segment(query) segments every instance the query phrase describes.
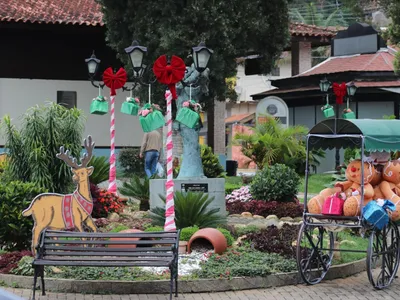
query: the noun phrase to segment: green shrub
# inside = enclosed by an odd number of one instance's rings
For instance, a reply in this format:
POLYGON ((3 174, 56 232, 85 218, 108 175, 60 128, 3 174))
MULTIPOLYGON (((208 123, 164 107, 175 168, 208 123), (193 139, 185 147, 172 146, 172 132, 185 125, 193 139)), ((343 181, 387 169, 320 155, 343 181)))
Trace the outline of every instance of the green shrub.
POLYGON ((33 276, 34 274, 34 270, 32 265, 34 258, 30 256, 25 256, 21 258, 21 259, 18 263, 16 268, 12 269, 11 272, 12 274, 26 276, 33 276))
POLYGON ((214 154, 211 147, 203 145, 201 145, 201 156, 204 174, 207 178, 217 178, 224 177, 224 169, 219 162, 218 156, 214 154))
POLYGON ((121 188, 119 188, 119 192, 123 195, 135 198, 135 199, 140 200, 140 205, 139 209, 142 211, 146 211, 149 210, 149 201, 150 195, 149 182, 149 178, 146 176, 140 177, 137 175, 133 175, 130 182, 124 182, 121 188))
POLYGON ((4 248, 8 250, 18 250, 30 248, 32 231, 33 225, 33 221, 31 217, 22 217, 22 211, 29 207, 32 200, 39 194, 46 192, 46 190, 37 186, 35 183, 25 182, 13 181, 5 185, 0 185, 0 248, 4 248))
POLYGON ((191 227, 186 227, 181 229, 180 236, 180 241, 189 241, 193 234, 199 230, 199 227, 195 226, 191 227))
POLYGON ((130 175, 135 174, 139 176, 144 177, 145 176, 144 165, 144 160, 139 157, 140 152, 140 148, 124 148, 119 151, 118 155, 118 159, 119 163, 124 170, 127 175, 130 175))
POLYGON ((221 228, 217 228, 217 230, 219 230, 225 237, 227 241, 228 246, 232 246, 232 245, 235 240, 231 234, 227 229, 221 228))
POLYGON ((155 232, 164 231, 164 228, 160 226, 152 226, 145 228, 144 232, 145 231, 146 232, 155 232))
POLYGON ((98 184, 109 179, 109 170, 110 166, 107 157, 101 156, 100 157, 92 156, 91 160, 89 161, 88 166, 92 166, 94 167, 94 171, 93 172, 89 178, 90 182, 97 185, 98 184))
POLYGON ((300 180, 299 176, 293 169, 281 164, 276 164, 272 166, 266 167, 255 176, 250 187, 250 192, 254 199, 268 201, 288 202, 293 200, 297 193, 300 180))
POLYGON ((110 231, 110 232, 115 233, 117 233, 124 230, 131 229, 127 226, 122 224, 119 224, 111 230, 110 231))
MULTIPOLYGON (((175 223, 177 228, 180 229, 187 227, 197 226, 200 228, 210 227, 215 228, 219 225, 226 223, 226 217, 221 216, 219 212, 219 208, 209 209, 208 207, 215 198, 208 198, 208 194, 191 192, 185 193, 179 192, 175 192, 174 198, 175 208, 175 223)), ((150 215, 155 225, 163 226, 165 222, 165 208, 157 207, 152 209, 150 215)), ((165 197, 160 195, 161 200, 165 203, 165 197)))
POLYGON ((23 116, 21 129, 18 129, 12 124, 9 116, 4 117, 4 126, 6 141, 5 147, 8 152, 8 166, 5 171, 6 177, 11 181, 18 180, 24 182, 33 182, 38 187, 46 189, 50 192, 66 193, 71 191, 72 183, 71 179, 72 175, 70 168, 67 164, 56 156, 61 146, 63 146, 70 151, 71 156, 79 159, 82 148, 82 138, 84 127, 84 117, 82 111, 75 108, 68 109, 58 104, 53 103, 43 106, 36 106, 28 110, 23 116))

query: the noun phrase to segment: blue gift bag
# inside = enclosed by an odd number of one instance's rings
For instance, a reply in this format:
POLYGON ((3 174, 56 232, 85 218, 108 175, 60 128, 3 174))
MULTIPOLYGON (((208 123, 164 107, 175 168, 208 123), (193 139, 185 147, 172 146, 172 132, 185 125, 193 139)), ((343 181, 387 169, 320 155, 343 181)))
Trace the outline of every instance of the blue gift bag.
POLYGON ((376 201, 370 201, 363 209, 363 217, 366 222, 380 230, 384 228, 389 222, 389 216, 386 210, 387 209, 394 211, 396 210, 396 206, 392 202, 388 200, 384 200, 384 204, 382 206, 378 205, 376 201))

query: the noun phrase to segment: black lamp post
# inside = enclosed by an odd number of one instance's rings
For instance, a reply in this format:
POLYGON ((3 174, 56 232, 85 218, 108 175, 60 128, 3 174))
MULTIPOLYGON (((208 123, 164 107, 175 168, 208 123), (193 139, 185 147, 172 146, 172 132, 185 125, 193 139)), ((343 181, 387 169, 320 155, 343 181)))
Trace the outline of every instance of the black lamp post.
POLYGON ((201 73, 206 69, 211 56, 213 54, 213 50, 207 48, 204 42, 201 42, 197 47, 193 47, 192 50, 193 59, 196 70, 200 73, 201 73))
POLYGON ((355 94, 357 90, 357 88, 354 83, 355 82, 349 82, 351 83, 347 84, 347 95, 351 97, 353 97, 355 94))
POLYGON ((90 58, 86 59, 85 60, 88 70, 89 78, 93 86, 97 88, 101 87, 102 89, 104 86, 104 84, 102 84, 96 85, 94 82, 94 78, 98 70, 101 60, 96 58, 94 51, 93 52, 90 58))

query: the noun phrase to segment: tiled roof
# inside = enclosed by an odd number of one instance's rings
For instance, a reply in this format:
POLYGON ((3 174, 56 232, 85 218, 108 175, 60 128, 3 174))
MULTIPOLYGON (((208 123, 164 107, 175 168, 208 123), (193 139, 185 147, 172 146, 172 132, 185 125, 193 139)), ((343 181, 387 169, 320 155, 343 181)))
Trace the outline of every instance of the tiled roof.
MULTIPOLYGON (((96 26, 97 25, 103 26, 101 6, 93 0, 0 0, 0 21, 11 22, 21 22, 63 24, 83 24, 96 26)), ((290 23, 290 32, 292 36, 334 37, 337 33, 337 29, 333 27, 327 27, 327 28, 298 23, 290 23)))
POLYGON ((394 71, 393 64, 394 59, 394 55, 386 51, 378 51, 377 53, 371 54, 360 54, 349 56, 331 57, 307 71, 295 76, 296 77, 300 77, 323 74, 339 73, 344 72, 376 72, 385 71, 392 72, 394 71))
POLYGON ((399 87, 400 85, 400 81, 372 81, 368 82, 364 81, 365 82, 354 82, 355 86, 358 87, 380 87, 399 87))
POLYGON ((244 114, 234 115, 229 117, 225 119, 225 123, 228 124, 240 122, 246 119, 251 119, 254 115, 254 113, 250 113, 248 114, 244 114))
POLYGON ((270 90, 256 94, 251 95, 251 97, 256 97, 258 98, 262 96, 272 95, 279 94, 288 93, 299 92, 316 90, 320 90, 319 86, 307 86, 309 87, 292 88, 278 89, 278 88, 270 90))
POLYGON ((11 22, 9 21, 20 22, 61 24, 84 25, 103 25, 102 18, 101 6, 93 0, 0 0, 0 21, 11 22))
POLYGON ((290 26, 289 30, 291 35, 294 36, 300 36, 321 37, 327 37, 331 38, 335 36, 336 35, 338 30, 342 29, 344 28, 328 27, 319 27, 314 25, 310 25, 301 23, 291 23, 290 26))

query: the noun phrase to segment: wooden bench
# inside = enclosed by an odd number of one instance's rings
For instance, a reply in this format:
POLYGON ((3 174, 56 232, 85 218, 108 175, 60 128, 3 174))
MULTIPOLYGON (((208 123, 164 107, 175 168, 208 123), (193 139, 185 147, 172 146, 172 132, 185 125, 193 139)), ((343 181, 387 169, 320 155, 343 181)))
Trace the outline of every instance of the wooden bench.
POLYGON ((44 272, 44 266, 77 266, 100 267, 168 267, 170 271, 170 300, 175 287, 175 296, 178 296, 178 265, 179 231, 161 232, 117 233, 72 232, 62 231, 56 231, 45 229, 41 234, 38 245, 36 257, 33 262, 34 271, 33 297, 32 300, 35 300, 35 291, 38 277, 41 277, 42 294, 45 295, 44 272))

